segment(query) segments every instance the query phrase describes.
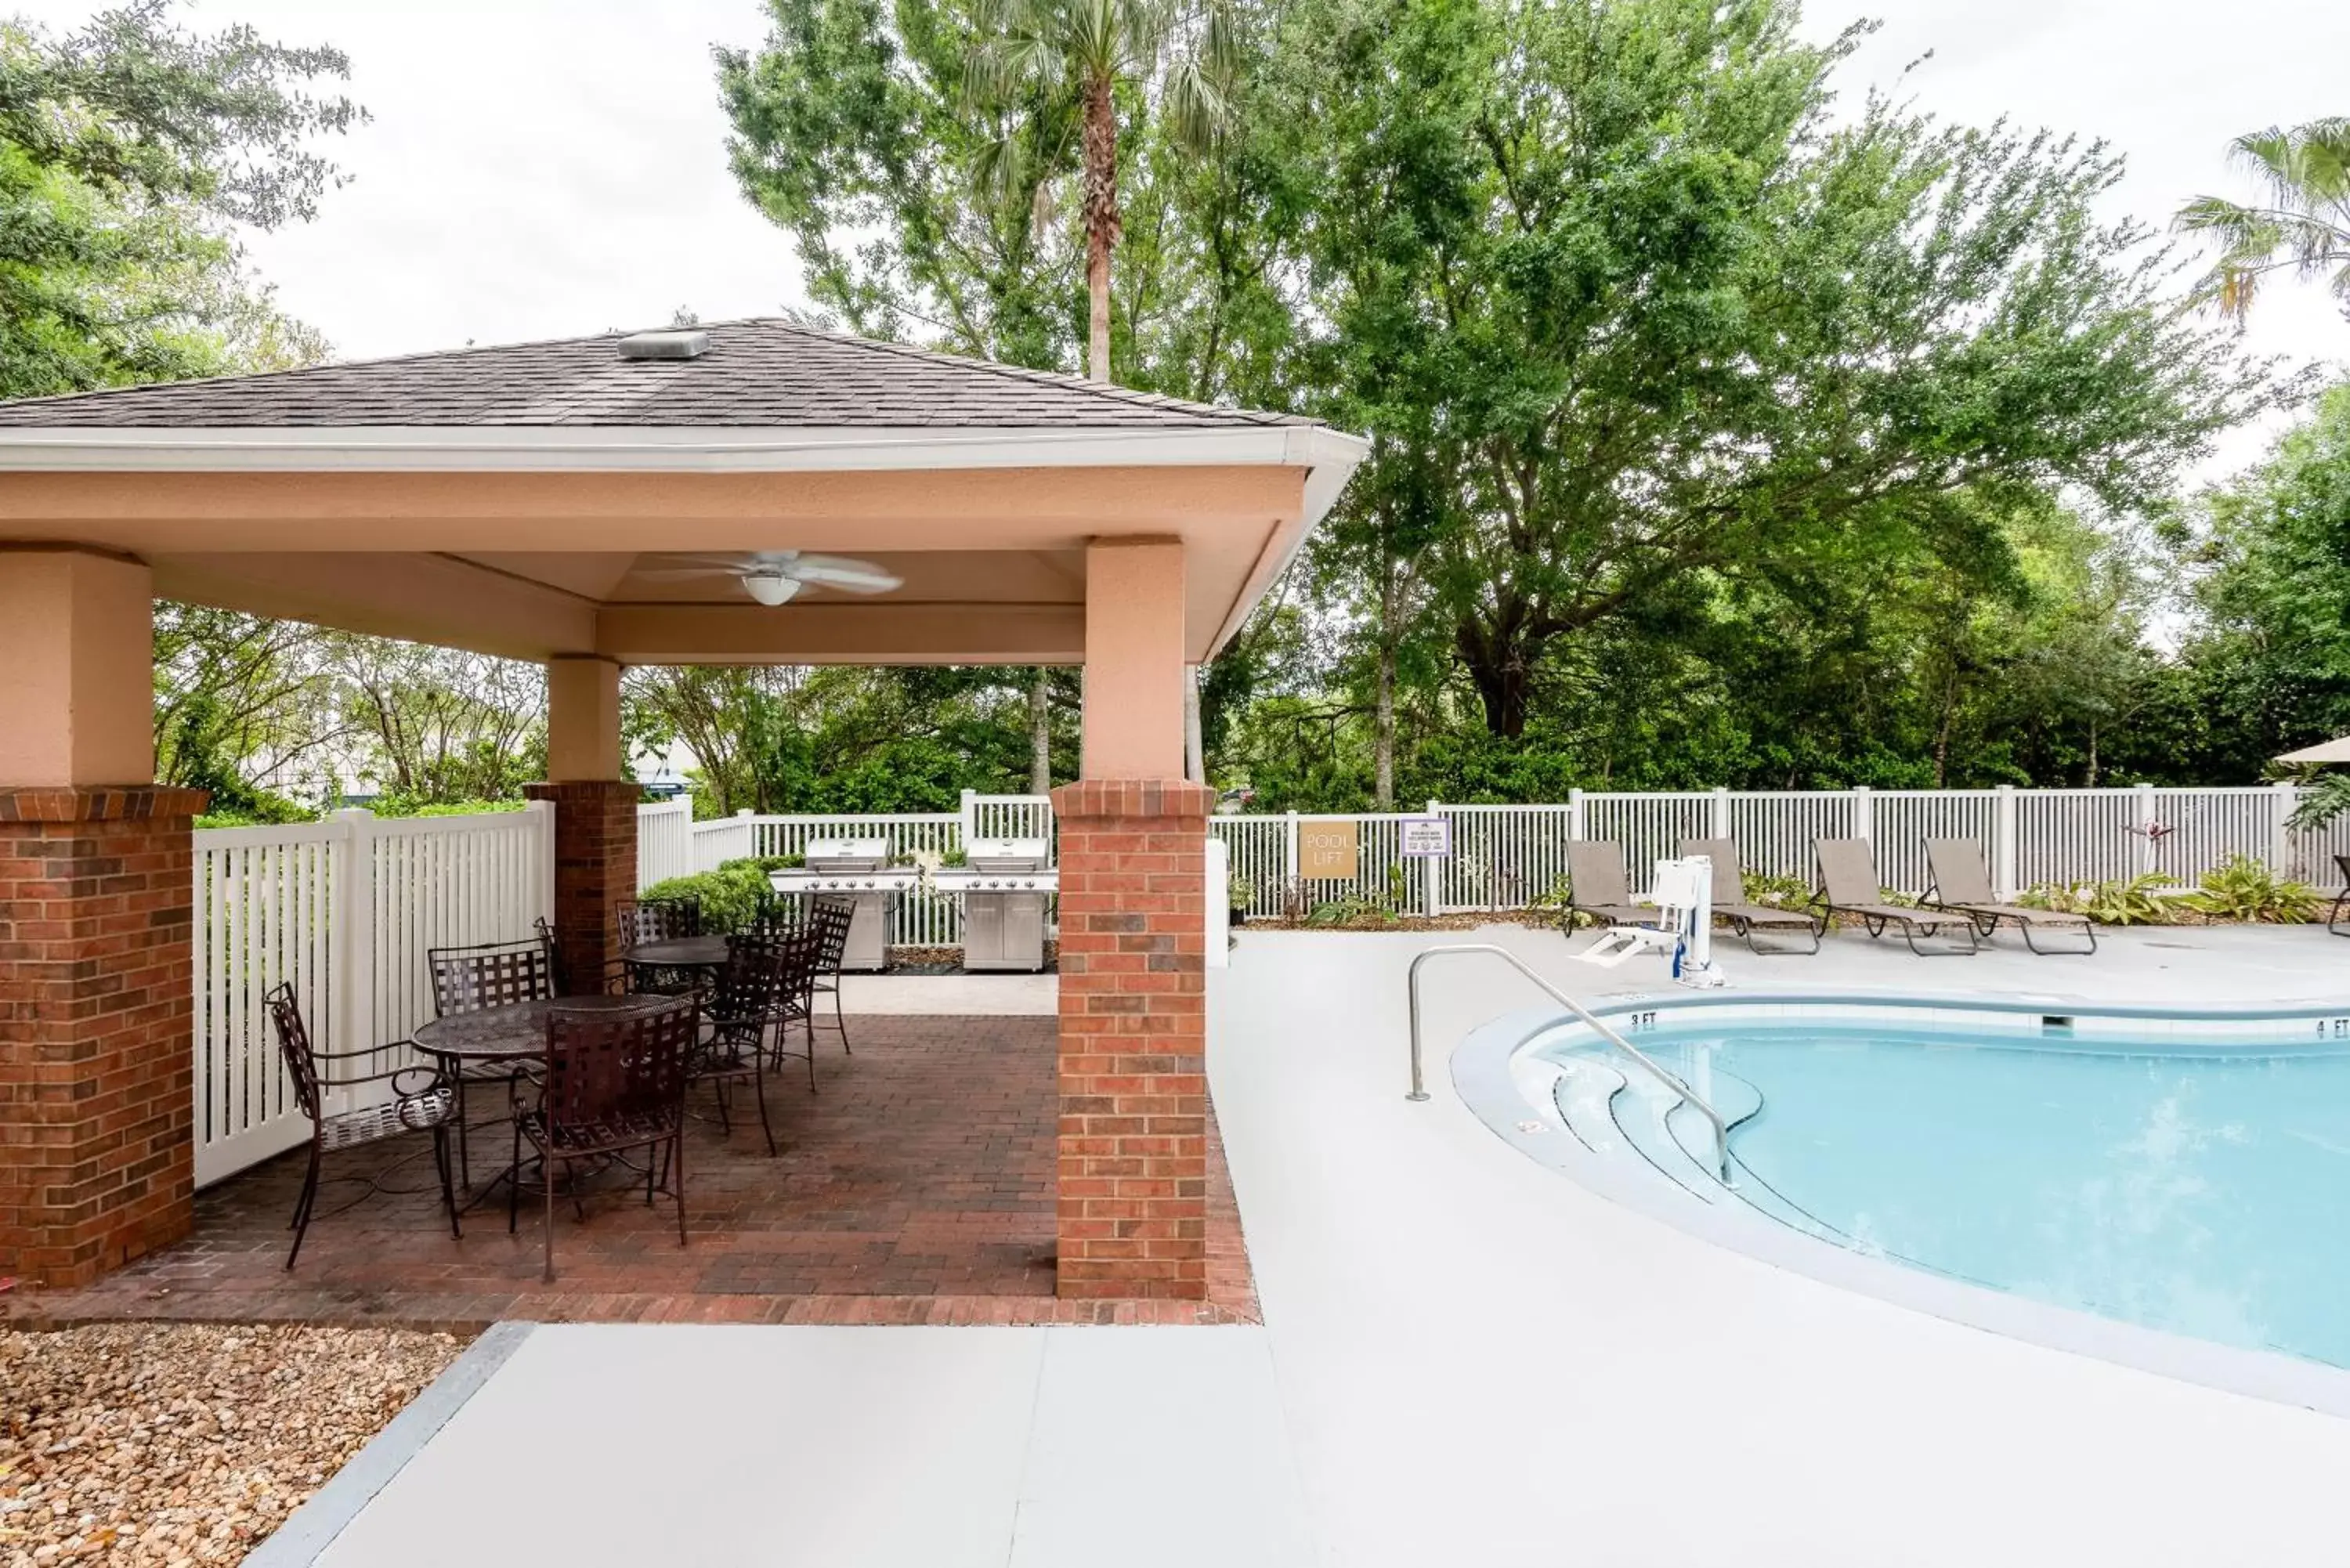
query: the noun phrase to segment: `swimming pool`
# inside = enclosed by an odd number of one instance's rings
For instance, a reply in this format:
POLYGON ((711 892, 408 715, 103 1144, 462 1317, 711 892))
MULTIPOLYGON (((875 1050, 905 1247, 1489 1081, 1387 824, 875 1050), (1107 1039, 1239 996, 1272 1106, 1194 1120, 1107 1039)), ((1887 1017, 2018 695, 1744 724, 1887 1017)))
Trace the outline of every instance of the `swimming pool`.
MULTIPOLYGON (((2350 1367, 2350 1007, 2221 1017, 1951 1002, 1709 997, 1627 1003, 1601 1010, 1638 1048, 1680 1076, 1730 1121, 1733 1190, 1715 1179, 1712 1127, 1587 1027, 1571 1023, 1507 1029, 1508 1136, 1555 1165, 1609 1174, 1620 1197, 1628 1169, 1646 1182, 1641 1202, 1669 1218, 1713 1210, 1697 1229, 1736 1245, 1761 1217, 1775 1229, 1983 1292, 2222 1345, 2350 1367)), ((1454 1075, 1474 1105, 1479 1068, 1465 1045, 1454 1075)), ((1943 1294, 1932 1310, 1981 1322, 1960 1296, 1943 1294)))

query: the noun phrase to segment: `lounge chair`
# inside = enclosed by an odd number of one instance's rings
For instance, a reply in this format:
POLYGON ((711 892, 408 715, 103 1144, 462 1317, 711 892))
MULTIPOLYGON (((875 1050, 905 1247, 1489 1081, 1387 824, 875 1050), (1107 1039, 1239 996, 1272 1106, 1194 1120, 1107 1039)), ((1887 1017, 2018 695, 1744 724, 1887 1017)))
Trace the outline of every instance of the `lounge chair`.
POLYGON ((1819 838, 1814 842, 1822 894, 1828 914, 1856 917, 1872 939, 1879 938, 1888 926, 1899 926, 1913 953, 1922 956, 1971 955, 1978 950, 1977 927, 1971 915, 1899 907, 1883 901, 1869 844, 1866 840, 1819 838), (1918 946, 1920 932, 1930 940, 1950 928, 1964 935, 1965 948, 1928 949, 1918 946))
POLYGON ((1973 917, 1979 935, 1988 940, 2002 921, 2016 926, 2032 952, 2085 955, 2096 951, 2095 928, 2085 916, 2027 907, 1999 900, 1994 893, 1981 846, 1970 840, 1929 839, 1926 844, 1931 880, 1925 904, 1973 917), (2087 944, 2085 949, 2041 949, 2033 939, 2034 929, 2050 929, 2085 935, 2087 944))
POLYGON ((1736 840, 1729 838, 1690 838, 1681 841, 1682 857, 1705 857, 1711 864, 1715 894, 1711 910, 1716 917, 1728 920, 1733 932, 1745 940, 1751 950, 1762 956, 1817 953, 1825 920, 1808 909, 1775 908, 1745 901, 1740 853, 1736 840), (1799 929, 1809 938, 1810 945, 1804 949, 1758 946, 1753 939, 1756 929, 1799 929))
POLYGON ((2329 911, 2328 930, 2334 935, 2350 937, 2350 924, 2344 920, 2345 909, 2350 909, 2350 854, 2337 854, 2334 857, 2345 884, 2344 891, 2335 898, 2329 911))
POLYGON ((1605 925, 1651 925, 1658 919, 1658 909, 1631 903, 1622 845, 1615 841, 1575 841, 1567 846, 1569 874, 1569 908, 1563 920, 1564 929, 1572 931, 1575 913, 1589 914, 1605 925))

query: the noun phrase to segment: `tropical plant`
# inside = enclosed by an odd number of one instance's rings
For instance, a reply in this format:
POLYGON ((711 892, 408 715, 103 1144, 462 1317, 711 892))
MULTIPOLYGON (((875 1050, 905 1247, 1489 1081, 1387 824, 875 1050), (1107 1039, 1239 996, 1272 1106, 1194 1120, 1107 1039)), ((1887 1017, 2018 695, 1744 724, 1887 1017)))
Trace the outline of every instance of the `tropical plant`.
POLYGON ((2178 231, 2206 239, 2220 254, 2202 288, 2224 314, 2240 319, 2250 310, 2262 278, 2282 269, 2304 279, 2322 279, 2350 315, 2350 116, 2337 116, 2288 128, 2273 127, 2240 137, 2231 144, 2230 159, 2262 187, 2256 201, 2243 204, 2218 196, 2199 196, 2183 206, 2175 221, 2178 231))
POLYGON ((1394 911, 1378 902, 1358 897, 1348 897, 1321 903, 1315 907, 1305 921, 1305 925, 1320 928, 1351 927, 1360 925, 1378 926, 1395 924, 1397 917, 1394 911))
POLYGON ((2350 810, 2350 771, 2336 771, 2321 774, 2313 782, 2303 786, 2302 796, 2289 820, 2289 825, 2297 831, 2313 832, 2324 829, 2350 810))
POLYGON ((1238 53, 1222 0, 1210 0, 1196 9, 1178 0, 979 0, 966 75, 966 91, 972 110, 997 133, 983 144, 972 172, 975 184, 1003 206, 1015 205, 1024 191, 1040 218, 1045 192, 1027 158, 1040 114, 1050 123, 1066 123, 1066 106, 1074 104, 1081 151, 1081 220, 1086 238, 1089 320, 1087 369, 1094 380, 1109 381, 1111 256, 1123 233, 1118 181, 1118 92, 1125 87, 1157 112, 1179 146, 1204 154, 1226 123, 1238 53))
POLYGON ((2160 873, 2146 873, 2129 878, 2082 884, 2042 884, 2028 890, 2018 898, 2024 906, 2084 916, 2097 923, 2120 926, 2172 923, 2173 912, 2166 900, 2157 895, 2159 889, 2176 886, 2176 879, 2160 873))
POLYGON ((2289 924, 2304 923, 2314 919, 2324 900, 2315 888, 2281 877, 2263 861, 2236 854, 2199 878, 2198 890, 2182 897, 2178 902, 2212 919, 2236 922, 2289 924))
POLYGON ((1808 909, 1816 903, 1817 893, 1806 878, 1747 871, 1742 876, 1742 893, 1747 902, 1765 907, 1785 909, 1808 909))

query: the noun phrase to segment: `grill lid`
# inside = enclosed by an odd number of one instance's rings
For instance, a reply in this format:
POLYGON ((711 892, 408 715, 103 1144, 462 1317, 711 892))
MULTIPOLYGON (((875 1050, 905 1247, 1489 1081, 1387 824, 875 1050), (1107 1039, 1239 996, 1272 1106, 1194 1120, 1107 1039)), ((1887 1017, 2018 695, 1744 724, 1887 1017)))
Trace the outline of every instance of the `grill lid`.
POLYGON ((971 869, 991 871, 1031 871, 1042 868, 1047 859, 1047 842, 1040 838, 971 839, 966 847, 966 864, 971 869))
POLYGON ((807 841, 805 851, 805 863, 810 870, 849 871, 878 869, 887 865, 889 856, 889 840, 881 837, 817 838, 807 841))

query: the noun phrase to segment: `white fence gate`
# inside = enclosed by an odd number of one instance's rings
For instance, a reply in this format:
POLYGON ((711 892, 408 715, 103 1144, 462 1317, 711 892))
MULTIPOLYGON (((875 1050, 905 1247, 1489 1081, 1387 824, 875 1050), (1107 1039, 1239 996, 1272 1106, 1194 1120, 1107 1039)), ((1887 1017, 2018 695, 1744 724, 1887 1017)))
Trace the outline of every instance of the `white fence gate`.
POLYGON ((292 1097, 262 999, 281 981, 291 984, 318 1050, 376 1052, 374 1059, 344 1066, 377 1073, 410 1064, 402 1042, 432 1012, 426 949, 530 937, 535 920, 553 914, 553 807, 537 802, 520 812, 381 820, 364 811, 343 811, 318 824, 202 830, 194 836, 194 1179, 205 1185, 304 1141, 308 1128, 292 1097))

